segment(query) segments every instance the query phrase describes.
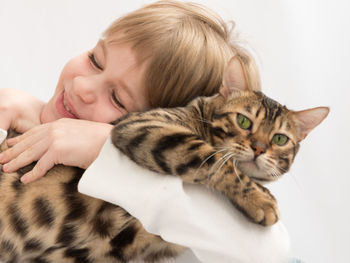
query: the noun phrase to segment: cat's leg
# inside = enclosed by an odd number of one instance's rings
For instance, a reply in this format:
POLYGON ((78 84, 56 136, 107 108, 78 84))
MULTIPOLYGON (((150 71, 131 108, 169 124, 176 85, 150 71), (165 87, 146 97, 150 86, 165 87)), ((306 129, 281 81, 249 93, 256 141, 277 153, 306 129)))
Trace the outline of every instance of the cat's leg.
POLYGON ((178 161, 171 168, 172 174, 180 176, 183 181, 190 183, 200 183, 223 194, 244 214, 254 222, 266 226, 276 223, 279 219, 279 213, 276 200, 268 189, 253 181, 247 176, 241 173, 234 166, 229 152, 223 152, 216 150, 210 145, 203 141, 196 139, 189 139, 186 144, 189 145, 184 147, 181 144, 177 149, 173 149, 171 154, 176 155, 172 157, 178 161), (197 148, 195 151, 188 150, 197 148))
POLYGON ((202 184, 227 196, 232 203, 254 222, 263 225, 271 225, 278 221, 279 217, 276 200, 267 189, 254 182, 247 176, 238 173, 232 162, 230 152, 216 149, 200 138, 194 132, 182 125, 178 125, 174 123, 166 123, 157 119, 152 120, 151 116, 134 114, 132 118, 128 118, 118 123, 112 133, 112 140, 115 146, 137 163, 142 166, 159 173, 177 175, 184 181, 190 183, 202 184))
POLYGON ((213 188, 227 196, 232 203, 244 214, 254 222, 266 226, 276 223, 279 219, 279 213, 276 200, 268 189, 253 181, 247 176, 238 172, 232 172, 234 169, 232 162, 230 160, 222 170, 212 177, 207 183, 210 188, 213 188))

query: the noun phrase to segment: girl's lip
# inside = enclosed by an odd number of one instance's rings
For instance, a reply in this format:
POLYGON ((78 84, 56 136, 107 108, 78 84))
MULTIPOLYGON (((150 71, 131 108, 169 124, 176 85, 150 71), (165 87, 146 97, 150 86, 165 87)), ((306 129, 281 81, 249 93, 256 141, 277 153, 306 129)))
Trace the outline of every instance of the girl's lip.
POLYGON ((64 91, 64 101, 66 105, 66 107, 67 105, 73 115, 77 118, 80 119, 78 115, 70 101, 70 99, 68 95, 66 97, 66 93, 64 91))
POLYGON ((79 119, 79 117, 75 114, 74 110, 71 105, 66 99, 65 101, 64 92, 65 94, 64 90, 59 96, 56 101, 56 108, 58 112, 62 117, 62 118, 66 118, 79 119), (64 101, 66 104, 72 112, 67 111, 64 105, 64 101))

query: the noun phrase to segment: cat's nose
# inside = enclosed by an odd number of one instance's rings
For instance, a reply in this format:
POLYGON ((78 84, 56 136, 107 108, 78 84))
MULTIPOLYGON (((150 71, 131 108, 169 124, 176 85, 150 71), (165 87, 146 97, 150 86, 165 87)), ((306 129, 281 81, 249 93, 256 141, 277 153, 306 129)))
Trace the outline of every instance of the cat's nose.
POLYGON ((255 145, 251 145, 252 150, 253 148, 254 154, 255 156, 259 156, 260 154, 265 153, 266 149, 265 147, 257 145, 258 144, 253 144, 255 145))

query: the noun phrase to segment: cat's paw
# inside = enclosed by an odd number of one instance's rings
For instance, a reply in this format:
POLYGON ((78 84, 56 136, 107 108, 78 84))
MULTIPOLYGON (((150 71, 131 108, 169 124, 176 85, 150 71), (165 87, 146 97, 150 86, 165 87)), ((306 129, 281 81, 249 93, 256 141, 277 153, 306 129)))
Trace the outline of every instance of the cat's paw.
POLYGON ((248 210, 252 220, 256 223, 266 226, 269 226, 274 224, 278 221, 280 217, 278 208, 276 200, 273 198, 271 198, 270 194, 259 192, 258 191, 250 201, 249 199, 249 205, 248 203, 247 208, 248 210))
POLYGON ((280 216, 276 200, 270 192, 265 188, 261 186, 257 186, 248 191, 243 193, 241 197, 237 199, 237 195, 233 203, 250 219, 255 223, 265 226, 269 226, 274 224, 279 221, 280 216))

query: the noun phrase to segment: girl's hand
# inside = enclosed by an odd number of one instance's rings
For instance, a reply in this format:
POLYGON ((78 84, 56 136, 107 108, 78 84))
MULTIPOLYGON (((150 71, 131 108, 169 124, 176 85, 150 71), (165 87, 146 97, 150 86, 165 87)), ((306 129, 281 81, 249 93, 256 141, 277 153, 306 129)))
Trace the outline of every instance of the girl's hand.
POLYGON ((26 92, 21 90, 5 88, 6 89, 0 89, 0 128, 1 128, 7 131, 10 128, 20 133, 23 133, 33 127, 40 124, 40 113, 45 103, 26 92))
POLYGON ((24 183, 29 183, 45 175, 48 170, 52 168, 55 164, 62 164, 70 166, 76 166, 85 169, 96 159, 113 126, 109 124, 88 121, 84 120, 68 119, 59 119, 59 120, 37 126, 23 134, 17 137, 7 140, 8 145, 12 147, 0 154, 0 163, 6 163, 3 167, 4 172, 13 172, 20 168, 25 166, 37 160, 38 161, 33 170, 25 174, 20 180, 24 183))

